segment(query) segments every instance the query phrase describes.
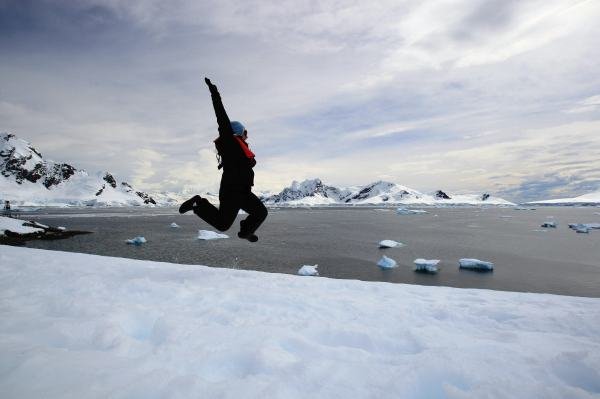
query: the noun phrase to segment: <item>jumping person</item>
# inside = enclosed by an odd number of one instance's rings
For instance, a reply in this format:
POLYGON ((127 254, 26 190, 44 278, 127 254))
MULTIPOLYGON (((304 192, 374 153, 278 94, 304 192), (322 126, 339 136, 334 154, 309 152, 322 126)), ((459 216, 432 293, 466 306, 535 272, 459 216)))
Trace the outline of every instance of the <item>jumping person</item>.
POLYGON ((191 210, 199 217, 212 226, 221 231, 229 229, 233 223, 240 209, 248 213, 248 217, 240 222, 240 230, 237 237, 253 242, 257 242, 258 238, 254 233, 266 218, 268 213, 264 205, 251 191, 254 181, 254 172, 252 168, 256 165, 255 156, 247 144, 248 132, 242 123, 235 121, 230 121, 222 103, 217 87, 207 78, 204 79, 210 91, 218 125, 219 137, 214 142, 217 150, 219 163, 218 169, 223 169, 219 192, 220 205, 218 209, 205 199, 197 195, 183 202, 178 211, 183 214, 191 210))

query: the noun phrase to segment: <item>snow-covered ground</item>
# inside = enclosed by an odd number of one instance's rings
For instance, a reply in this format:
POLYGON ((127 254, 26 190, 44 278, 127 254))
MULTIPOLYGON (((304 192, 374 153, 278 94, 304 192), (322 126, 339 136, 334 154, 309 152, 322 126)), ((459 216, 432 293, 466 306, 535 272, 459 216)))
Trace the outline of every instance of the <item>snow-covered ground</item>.
POLYGON ((0 390, 2 398, 413 398, 598 398, 600 394, 600 299, 327 279, 182 265, 0 246, 0 390))
POLYGON ((591 205, 600 205, 600 191, 596 191, 596 192, 585 194, 577 197, 571 198, 554 199, 548 200, 530 202, 527 204, 538 205, 584 205, 582 204, 591 205))

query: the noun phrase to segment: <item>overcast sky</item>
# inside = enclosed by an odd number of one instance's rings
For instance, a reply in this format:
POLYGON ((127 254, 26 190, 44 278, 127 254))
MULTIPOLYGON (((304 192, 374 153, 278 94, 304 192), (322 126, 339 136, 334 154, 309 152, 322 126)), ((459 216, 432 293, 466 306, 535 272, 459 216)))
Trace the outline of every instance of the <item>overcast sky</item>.
POLYGON ((388 180, 425 192, 441 189, 448 192, 491 192, 514 201, 572 196, 600 189, 600 1, 476 1, 265 1, 231 0, 206 1, 74 0, 54 1, 0 0, 0 131, 11 132, 35 145, 45 157, 91 171, 106 170, 144 190, 216 189, 220 178, 213 147, 217 127, 204 76, 217 83, 231 120, 241 120, 248 128, 250 146, 257 156, 255 191, 278 191, 295 180, 319 177, 327 184, 345 186, 388 180))

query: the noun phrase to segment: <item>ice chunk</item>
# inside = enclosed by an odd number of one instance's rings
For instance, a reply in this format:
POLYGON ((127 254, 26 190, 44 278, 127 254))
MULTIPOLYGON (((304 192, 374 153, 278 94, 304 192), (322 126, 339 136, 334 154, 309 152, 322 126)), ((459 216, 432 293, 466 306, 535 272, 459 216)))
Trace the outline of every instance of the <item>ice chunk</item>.
POLYGON ((225 234, 215 233, 217 232, 204 230, 199 230, 198 232, 198 236, 197 238, 201 240, 211 240, 216 239, 229 238, 229 236, 225 234))
POLYGON ((397 207, 396 213, 400 215, 407 215, 420 214, 424 214, 428 213, 427 211, 418 209, 409 209, 405 207, 399 207, 398 209, 397 207))
POLYGON ((589 228, 588 228, 584 226, 585 227, 578 227, 574 230, 578 233, 583 233, 588 234, 589 232, 589 228))
POLYGON ((600 223, 578 223, 574 224, 569 224, 569 228, 570 228, 577 231, 579 229, 583 230, 585 229, 589 230, 592 229, 600 229, 600 223))
POLYGON ((391 248, 404 246, 405 245, 401 243, 393 240, 383 240, 379 242, 379 248, 391 248))
POLYGON ((65 231, 66 229, 66 227, 62 226, 58 226, 57 229, 61 231, 65 231))
POLYGON ((426 260, 428 259, 418 258, 413 261, 415 265, 414 271, 415 270, 416 271, 432 273, 437 273, 438 269, 437 265, 441 261, 437 259, 426 260))
POLYGON ((547 228, 555 228, 557 227, 557 223, 554 221, 549 221, 542 223, 540 227, 547 228))
POLYGON ((129 244, 136 245, 140 245, 147 242, 147 240, 142 236, 141 236, 134 237, 136 238, 126 240, 126 243, 129 244))
POLYGON ((305 276, 319 276, 319 274, 317 270, 318 264, 313 265, 304 265, 297 271, 298 275, 305 276))
POLYGON ((483 261, 478 259, 470 258, 463 258, 459 260, 459 267, 461 268, 477 270, 493 270, 495 265, 491 262, 483 261))
POLYGON ((382 257, 378 262, 377 265, 383 269, 389 269, 397 267, 397 262, 389 257, 383 256, 382 257))
POLYGON ((170 224, 170 227, 173 228, 180 228, 180 226, 176 223, 174 222, 170 224))

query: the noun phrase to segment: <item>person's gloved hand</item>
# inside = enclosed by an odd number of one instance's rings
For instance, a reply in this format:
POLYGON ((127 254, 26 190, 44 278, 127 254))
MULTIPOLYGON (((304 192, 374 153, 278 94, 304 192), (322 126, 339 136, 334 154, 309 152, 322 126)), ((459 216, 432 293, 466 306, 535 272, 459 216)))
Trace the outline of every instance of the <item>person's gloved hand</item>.
POLYGON ((217 87, 213 84, 212 83, 209 79, 205 77, 205 81, 208 86, 211 93, 218 93, 218 91, 217 87))

